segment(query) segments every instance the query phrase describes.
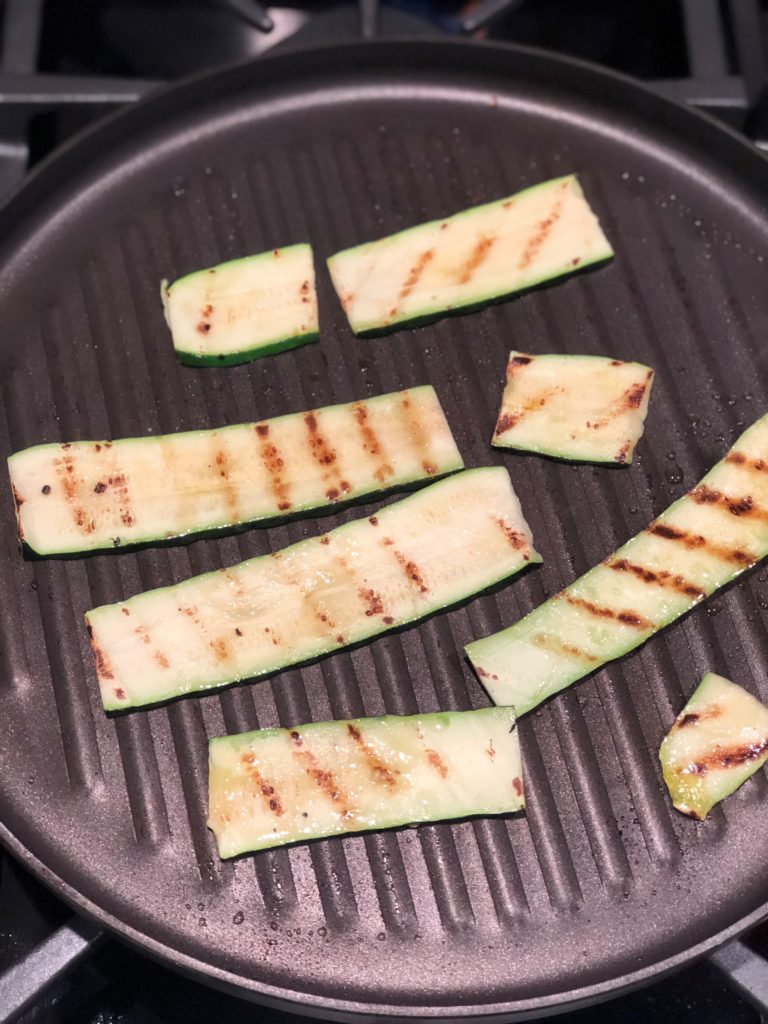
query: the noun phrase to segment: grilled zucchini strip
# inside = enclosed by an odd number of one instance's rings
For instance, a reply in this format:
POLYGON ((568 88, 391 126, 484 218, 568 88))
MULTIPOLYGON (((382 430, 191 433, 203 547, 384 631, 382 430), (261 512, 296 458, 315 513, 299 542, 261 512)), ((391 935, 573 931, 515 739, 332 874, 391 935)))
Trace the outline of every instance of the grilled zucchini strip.
POLYGON ((161 295, 176 354, 183 364, 194 366, 226 366, 240 363, 302 345, 317 339, 319 335, 318 314, 312 248, 307 244, 299 244, 245 257, 194 272, 170 284, 161 282, 161 295))
POLYGON ((481 710, 315 723, 291 729, 270 729, 212 739, 209 743, 209 821, 222 859, 269 847, 344 833, 394 827, 411 823, 514 812, 524 808, 521 756, 514 715, 509 709, 487 708, 481 710))
POLYGON ((467 645, 466 651, 485 688, 497 704, 514 707, 519 715, 613 659, 622 656, 768 555, 768 416, 763 416, 739 438, 731 450, 692 490, 608 558, 517 623, 500 632, 467 645))
POLYGON ((768 760, 768 709, 742 687, 719 675, 707 673, 662 742, 659 755, 665 781, 675 808, 696 819, 703 820, 714 805, 735 791, 768 760))
POLYGON ((612 250, 574 174, 539 184, 511 196, 336 253, 327 260, 332 281, 355 334, 378 333, 405 323, 430 320, 452 311, 477 307, 612 257, 612 250))
POLYGON ((497 447, 505 447, 572 460, 629 464, 643 430, 654 372, 646 366, 598 356, 580 355, 534 355, 511 351, 506 372, 507 381, 492 444, 497 447))
POLYGON ((282 416, 270 420, 215 429, 124 440, 41 445, 17 453, 9 458, 9 471, 15 497, 20 539, 34 555, 48 556, 165 542, 267 522, 320 509, 376 492, 400 487, 458 470, 464 466, 437 397, 431 385, 357 402, 282 416))
POLYGON ((324 535, 312 537, 282 550, 86 613, 105 709, 115 709, 148 704, 271 672, 376 636, 456 603, 516 573, 529 563, 539 561, 507 472, 502 468, 483 468, 458 473, 368 517, 349 522, 324 535))

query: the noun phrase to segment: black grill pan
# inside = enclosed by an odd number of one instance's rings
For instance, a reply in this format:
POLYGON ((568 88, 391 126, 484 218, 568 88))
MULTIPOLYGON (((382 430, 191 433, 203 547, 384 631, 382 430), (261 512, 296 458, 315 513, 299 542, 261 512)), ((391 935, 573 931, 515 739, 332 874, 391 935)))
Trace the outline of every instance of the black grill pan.
MULTIPOLYGON (((1 495, 0 835, 9 848, 75 906, 172 965, 263 1001, 332 1017, 503 1017, 540 1013, 608 995, 681 964, 759 920, 768 911, 768 784, 763 771, 701 826, 672 812, 662 787, 656 753, 663 734, 705 669, 721 671, 768 699, 767 577, 760 568, 634 654, 552 700, 521 723, 530 809, 524 818, 474 821, 325 841, 221 863, 206 828, 206 736, 325 717, 477 707, 487 700, 461 654, 463 643, 518 618, 633 534, 696 481, 747 424, 768 409, 768 168, 757 152, 715 123, 663 100, 624 78, 537 52, 502 47, 423 41, 371 44, 285 55, 209 75, 151 98, 74 142, 36 173, 0 214, 0 434, 3 454, 37 442, 180 430, 264 417, 432 381, 469 465, 507 465, 546 563, 508 587, 409 630, 250 686, 108 720, 100 707, 82 615, 87 608, 282 546, 320 529, 315 519, 184 547, 67 561, 23 562, 16 549, 11 495, 1 495), (179 368, 162 320, 157 282, 227 258, 311 238, 319 255, 576 170, 617 251, 612 265, 482 312, 372 341, 352 338, 324 271, 320 273, 322 342, 231 370, 179 368), (648 362, 658 370, 646 433, 633 467, 616 471, 498 453, 489 447, 508 349, 601 353, 648 362)), ((325 519, 324 527, 376 507, 325 519)))

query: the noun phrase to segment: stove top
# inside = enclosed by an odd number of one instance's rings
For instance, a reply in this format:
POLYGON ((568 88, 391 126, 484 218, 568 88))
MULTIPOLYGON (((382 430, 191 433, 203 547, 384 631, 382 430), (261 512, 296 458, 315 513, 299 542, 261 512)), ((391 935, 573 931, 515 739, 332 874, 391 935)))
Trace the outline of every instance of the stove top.
MULTIPOLYGON (((646 0, 641 5, 584 0, 393 0, 389 3, 337 3, 314 0, 270 6, 247 0, 14 0, 4 0, 0 42, 0 198, 21 182, 29 168, 84 125, 123 103, 133 102, 160 83, 238 59, 255 58, 271 49, 378 35, 446 34, 535 45, 601 63, 644 79, 660 92, 713 113, 768 150, 768 98, 767 77, 768 0, 646 0)), ((0 851, 0 1024, 158 1024, 167 1022, 239 1024, 255 1019, 280 1024, 307 1018, 259 1008, 204 987, 150 961, 81 920, 14 861, 0 851)), ((572 1024, 632 1024, 654 1020, 662 1024, 757 1024, 768 1015, 768 925, 714 956, 640 991, 560 1019, 572 1024)))

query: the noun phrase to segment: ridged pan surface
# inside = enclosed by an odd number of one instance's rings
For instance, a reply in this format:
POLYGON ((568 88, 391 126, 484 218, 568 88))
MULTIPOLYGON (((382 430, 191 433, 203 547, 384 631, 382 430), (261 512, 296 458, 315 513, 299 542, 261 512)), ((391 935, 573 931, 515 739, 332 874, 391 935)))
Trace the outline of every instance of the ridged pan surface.
POLYGON ((207 736, 316 719, 475 707, 488 701, 462 654, 463 643, 513 622, 614 549, 698 480, 747 424, 768 410, 768 173, 761 157, 723 130, 618 78, 531 51, 421 42, 320 51, 223 71, 150 100, 73 144, 36 175, 0 215, 1 453, 41 442, 140 435, 252 420, 429 382, 436 387, 468 466, 507 465, 545 563, 504 588, 394 635, 250 685, 110 719, 101 709, 82 613, 85 609, 276 549, 378 506, 173 548, 59 561, 24 562, 17 551, 11 494, 1 489, 0 821, 5 842, 75 904, 155 955, 243 993, 316 1012, 445 1017, 521 1013, 597 997, 671 967, 762 916, 768 904, 768 784, 763 771, 701 825, 673 812, 661 781, 656 751, 666 730, 705 670, 721 671, 768 700, 768 583, 760 568, 619 663, 596 673, 521 721, 528 800, 526 816, 461 822, 321 841, 221 863, 206 825, 207 736), (369 341, 352 337, 321 261, 334 251, 575 170, 617 251, 612 264, 483 311, 369 341), (504 453, 489 448, 509 349, 600 354, 648 363, 658 371, 645 433, 632 467, 612 470, 504 453), (232 369, 188 369, 177 365, 159 302, 159 280, 251 252, 308 240, 317 248, 322 332, 320 343, 232 369))

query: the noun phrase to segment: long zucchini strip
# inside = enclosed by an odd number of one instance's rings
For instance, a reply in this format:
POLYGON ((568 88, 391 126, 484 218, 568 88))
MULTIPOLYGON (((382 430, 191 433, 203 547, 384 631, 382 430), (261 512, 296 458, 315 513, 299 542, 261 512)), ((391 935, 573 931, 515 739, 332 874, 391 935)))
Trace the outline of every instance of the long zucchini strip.
POLYGON ((386 489, 396 488, 458 470, 464 466, 433 387, 425 386, 362 401, 277 417, 270 420, 215 429, 124 440, 41 445, 13 454, 8 463, 15 498, 20 539, 34 555, 49 556, 178 540, 206 532, 218 532, 304 513, 386 489))
POLYGON ((449 312, 483 305, 610 258, 614 254, 574 174, 539 184, 511 196, 336 253, 328 259, 329 273, 354 333, 383 332, 403 323, 434 319, 449 312))
POLYGON ((268 673, 376 636, 456 603, 516 573, 529 563, 540 561, 505 469, 485 468, 461 472, 368 516, 273 553, 86 613, 104 706, 109 710, 144 705, 268 673))
POLYGON ((245 852, 337 834, 476 815, 492 815, 520 811, 524 806, 521 756, 513 711, 496 707, 470 711, 314 723, 291 729, 268 729, 209 740, 209 826, 214 832, 222 859, 245 852))
POLYGON ((703 820, 715 804, 731 794, 768 761, 768 710, 759 700, 736 683, 713 673, 707 673, 664 739, 659 753, 664 779, 676 809, 698 820, 703 820))
POLYGON ((186 366, 231 366, 315 341, 320 336, 312 249, 309 244, 298 244, 234 260, 194 272, 169 284, 161 282, 161 297, 177 357, 186 366))
POLYGON ((519 716, 610 660, 621 657, 768 555, 768 414, 752 425, 698 485, 608 558, 518 622, 496 634, 469 644, 465 651, 494 702, 515 708, 519 716))

